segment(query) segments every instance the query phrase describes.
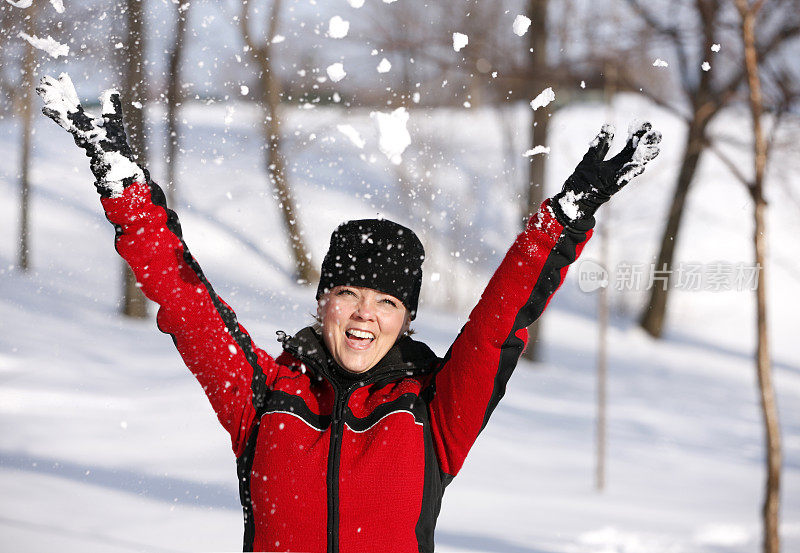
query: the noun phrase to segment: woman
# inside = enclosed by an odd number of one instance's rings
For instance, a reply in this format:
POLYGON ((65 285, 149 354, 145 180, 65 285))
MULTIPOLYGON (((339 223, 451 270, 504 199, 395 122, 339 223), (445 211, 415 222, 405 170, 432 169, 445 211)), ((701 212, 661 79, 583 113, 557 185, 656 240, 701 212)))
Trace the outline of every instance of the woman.
POLYGON ((116 249, 131 266, 145 294, 158 304, 158 328, 171 335, 184 361, 202 385, 222 425, 229 432, 236 457, 245 522, 244 550, 333 552, 429 552, 434 550, 434 529, 444 490, 460 469, 469 450, 504 393, 507 382, 527 340, 526 328, 541 314, 592 233, 594 211, 657 156, 660 135, 646 123, 635 127, 621 153, 605 162, 613 131, 605 126, 559 194, 545 201, 512 245, 449 351, 441 360, 426 345, 407 336, 408 324, 415 318, 422 277, 423 246, 411 230, 388 220, 349 221, 334 230, 317 292, 319 324, 283 338, 283 353, 274 359, 254 345, 228 305, 218 297, 187 248, 175 213, 166 207, 163 192, 134 161, 123 130, 119 96, 113 90, 102 95, 103 117, 92 119, 83 112, 68 76, 57 79, 45 77, 37 90, 45 102, 44 113, 70 132, 89 157, 106 216, 117 227, 116 249))

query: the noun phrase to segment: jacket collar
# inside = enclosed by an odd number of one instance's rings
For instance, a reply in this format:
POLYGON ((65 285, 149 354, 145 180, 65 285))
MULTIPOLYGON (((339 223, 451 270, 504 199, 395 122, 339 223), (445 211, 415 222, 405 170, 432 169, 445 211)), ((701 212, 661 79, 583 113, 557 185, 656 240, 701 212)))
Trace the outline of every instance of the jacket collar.
POLYGON ((294 356, 308 365, 314 370, 322 370, 330 377, 335 377, 339 380, 362 381, 371 380, 387 373, 398 371, 408 371, 410 375, 422 375, 433 369, 433 363, 437 358, 434 352, 425 344, 406 336, 401 337, 377 364, 366 372, 357 374, 347 372, 335 362, 317 331, 312 327, 306 327, 291 337, 279 332, 279 339, 282 343, 284 351, 294 356))

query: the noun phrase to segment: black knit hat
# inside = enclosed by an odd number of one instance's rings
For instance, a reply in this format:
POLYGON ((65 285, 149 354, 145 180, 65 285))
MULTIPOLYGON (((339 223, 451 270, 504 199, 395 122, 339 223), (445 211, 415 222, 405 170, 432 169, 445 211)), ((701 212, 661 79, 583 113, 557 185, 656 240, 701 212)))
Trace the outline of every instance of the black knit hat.
POLYGON ((422 280, 422 263, 424 259, 424 248, 413 231, 397 223, 383 219, 367 219, 344 222, 332 234, 329 249, 322 264, 320 281, 316 297, 318 301, 327 291, 339 285, 371 288, 398 298, 409 311, 411 319, 415 319, 422 280))

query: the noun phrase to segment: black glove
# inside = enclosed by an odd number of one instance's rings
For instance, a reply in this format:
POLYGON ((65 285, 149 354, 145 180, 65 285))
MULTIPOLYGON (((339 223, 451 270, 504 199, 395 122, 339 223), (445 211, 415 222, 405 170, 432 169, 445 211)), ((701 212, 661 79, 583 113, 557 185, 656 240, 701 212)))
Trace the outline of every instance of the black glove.
POLYGON ((57 80, 49 76, 43 77, 36 91, 44 101, 43 113, 73 135, 76 144, 85 151, 90 160, 90 167, 96 179, 95 184, 101 195, 109 197, 121 195, 124 188, 137 181, 143 181, 147 179, 145 170, 135 163, 133 153, 128 143, 123 124, 121 104, 119 94, 116 90, 107 90, 101 96, 103 114, 99 117, 93 117, 85 112, 78 99, 74 86, 66 73, 62 73, 57 80))
POLYGON ((561 191, 552 198, 551 205, 557 219, 565 226, 575 222, 591 220, 598 207, 607 201, 633 178, 643 172, 646 164, 658 155, 661 133, 652 129, 650 122, 631 124, 626 145, 618 154, 608 160, 604 160, 613 139, 614 130, 611 125, 604 125, 600 132, 592 142, 589 149, 573 173, 566 181, 561 191))

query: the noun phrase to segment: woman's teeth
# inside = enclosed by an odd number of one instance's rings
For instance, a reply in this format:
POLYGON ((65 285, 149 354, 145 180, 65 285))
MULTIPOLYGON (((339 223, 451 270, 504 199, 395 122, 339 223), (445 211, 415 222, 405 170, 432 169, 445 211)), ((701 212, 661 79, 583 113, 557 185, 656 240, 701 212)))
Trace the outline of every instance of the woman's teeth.
POLYGON ((375 337, 371 332, 358 330, 354 329, 346 330, 346 335, 351 338, 362 339, 366 339, 373 340, 375 337))

